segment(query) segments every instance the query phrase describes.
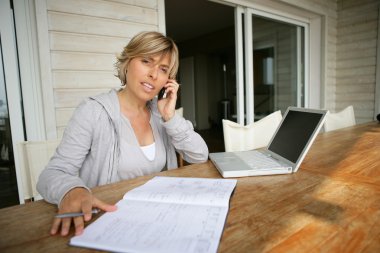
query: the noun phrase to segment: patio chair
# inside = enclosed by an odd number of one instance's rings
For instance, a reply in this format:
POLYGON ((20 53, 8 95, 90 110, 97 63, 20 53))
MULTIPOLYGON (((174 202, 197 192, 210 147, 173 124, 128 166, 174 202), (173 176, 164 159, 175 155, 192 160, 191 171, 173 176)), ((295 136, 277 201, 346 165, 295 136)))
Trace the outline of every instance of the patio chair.
POLYGON ((246 126, 241 125, 235 122, 227 120, 222 120, 223 125, 223 129, 225 148, 225 152, 240 151, 244 151, 261 148, 267 146, 274 134, 282 119, 281 110, 274 112, 256 122, 250 124, 246 126))
POLYGON ((47 164, 54 153, 57 147, 61 140, 50 140, 48 141, 31 141, 21 142, 17 144, 18 153, 19 161, 19 165, 21 169, 21 173, 23 193, 23 200, 38 200, 42 198, 36 189, 36 185, 40 174, 47 164))
POLYGON ((326 119, 324 124, 324 128, 325 132, 327 132, 355 125, 356 124, 354 112, 354 109, 352 105, 351 105, 338 112, 334 113, 328 112, 326 116, 326 119))

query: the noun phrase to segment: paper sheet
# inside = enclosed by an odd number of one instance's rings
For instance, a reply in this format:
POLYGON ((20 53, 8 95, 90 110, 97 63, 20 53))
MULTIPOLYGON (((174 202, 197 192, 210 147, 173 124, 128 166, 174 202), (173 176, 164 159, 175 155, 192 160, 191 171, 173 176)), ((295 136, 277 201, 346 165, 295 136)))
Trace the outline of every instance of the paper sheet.
POLYGON ((84 233, 71 239, 71 245, 121 252, 184 252, 216 252, 223 229, 228 209, 228 202, 231 194, 236 184, 236 180, 226 179, 169 178, 157 177, 140 187, 136 188, 125 195, 123 200, 118 202, 118 211, 107 213, 85 229, 84 233))

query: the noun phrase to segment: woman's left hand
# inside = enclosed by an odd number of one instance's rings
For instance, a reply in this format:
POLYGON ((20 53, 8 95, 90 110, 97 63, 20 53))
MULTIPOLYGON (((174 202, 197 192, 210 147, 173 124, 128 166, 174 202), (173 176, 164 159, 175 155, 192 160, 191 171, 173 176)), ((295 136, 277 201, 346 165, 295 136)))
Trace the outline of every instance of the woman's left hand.
POLYGON ((166 89, 165 94, 166 92, 166 97, 158 101, 158 109, 164 121, 167 121, 171 119, 175 114, 175 109, 177 97, 177 93, 179 88, 179 84, 173 79, 169 79, 167 83, 165 84, 164 88, 166 89))

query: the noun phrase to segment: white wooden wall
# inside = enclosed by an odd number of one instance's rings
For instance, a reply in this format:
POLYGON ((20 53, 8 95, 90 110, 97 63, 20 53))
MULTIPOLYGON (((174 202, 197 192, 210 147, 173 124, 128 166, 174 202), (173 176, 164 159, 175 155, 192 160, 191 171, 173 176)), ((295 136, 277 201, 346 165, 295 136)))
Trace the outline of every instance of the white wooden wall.
POLYGON ((378 36, 378 25, 380 1, 376 0, 363 0, 359 1, 351 0, 338 0, 337 46, 336 80, 336 109, 339 110, 344 108, 349 105, 353 105, 357 123, 365 122, 373 120, 375 107, 376 53, 378 36))
POLYGON ((115 76, 114 64, 116 60, 116 55, 120 53, 124 47, 134 35, 141 31, 159 30, 158 7, 158 0, 68 0, 36 0, 38 33, 42 71, 42 84, 44 92, 44 102, 47 137, 51 139, 62 136, 63 131, 75 108, 86 97, 101 93, 120 86, 120 81, 115 76))
POLYGON ((297 6, 316 13, 326 16, 327 30, 326 50, 325 71, 325 107, 333 111, 338 111, 349 105, 353 105, 354 107, 357 123, 372 121, 374 116, 375 104, 376 68, 376 56, 377 40, 379 39, 378 30, 379 10, 380 0, 338 0, 334 1, 318 0, 281 0, 291 5, 297 6))
POLYGON ((324 18, 325 26, 326 30, 324 32, 325 39, 321 38, 321 44, 324 48, 323 49, 321 62, 323 71, 322 82, 323 90, 321 96, 322 96, 321 107, 334 111, 335 111, 336 93, 336 60, 337 28, 337 20, 338 16, 337 9, 337 4, 338 0, 278 0, 285 3, 286 3, 295 8, 301 8, 324 18))

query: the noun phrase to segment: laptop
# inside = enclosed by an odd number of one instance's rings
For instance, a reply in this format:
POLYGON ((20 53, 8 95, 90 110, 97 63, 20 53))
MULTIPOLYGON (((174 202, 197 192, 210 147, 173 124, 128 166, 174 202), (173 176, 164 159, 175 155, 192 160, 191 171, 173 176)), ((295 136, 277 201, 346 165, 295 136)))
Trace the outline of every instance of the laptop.
POLYGON ((280 124, 271 140, 266 148, 254 150, 233 152, 226 152, 210 153, 209 157, 223 177, 238 177, 283 174, 287 174, 296 172, 320 130, 323 125, 327 111, 323 110, 310 109, 293 107, 289 107, 286 111, 280 124))

